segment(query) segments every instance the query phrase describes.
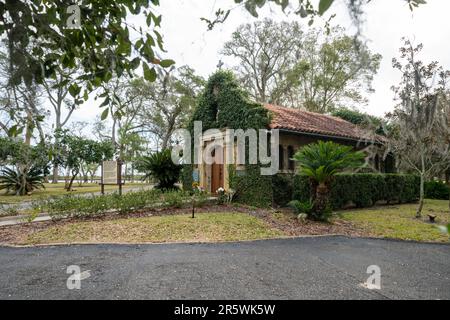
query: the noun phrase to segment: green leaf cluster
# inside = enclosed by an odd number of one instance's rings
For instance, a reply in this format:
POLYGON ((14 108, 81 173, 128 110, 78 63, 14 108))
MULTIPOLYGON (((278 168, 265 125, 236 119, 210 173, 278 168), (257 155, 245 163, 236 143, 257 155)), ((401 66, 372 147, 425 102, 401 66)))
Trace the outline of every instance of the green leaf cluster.
MULTIPOLYGON (((391 203, 406 203, 416 201, 419 197, 419 177, 414 175, 394 174, 340 174, 336 175, 330 185, 330 202, 333 209, 341 209, 350 206, 354 206, 362 208, 372 206, 380 202, 391 203)), ((293 190, 293 199, 303 202, 311 200, 312 188, 311 181, 309 177, 305 175, 297 175, 294 177, 293 190)))
POLYGON ((364 152, 358 151, 354 151, 353 147, 349 146, 340 145, 331 141, 325 142, 320 140, 318 143, 310 144, 301 148, 301 150, 294 155, 294 160, 298 162, 300 170, 300 173, 305 174, 319 184, 330 182, 333 176, 338 173, 347 169, 357 168, 362 166, 366 156, 364 152))

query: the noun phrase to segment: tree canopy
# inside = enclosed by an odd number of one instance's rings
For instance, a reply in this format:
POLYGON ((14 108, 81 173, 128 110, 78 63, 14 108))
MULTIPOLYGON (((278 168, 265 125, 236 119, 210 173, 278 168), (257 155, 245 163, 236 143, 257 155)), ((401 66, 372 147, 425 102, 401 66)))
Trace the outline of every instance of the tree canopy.
POLYGON ((87 100, 88 93, 110 80, 115 73, 119 76, 141 67, 147 80, 154 81, 157 77, 155 66, 168 67, 175 62, 171 60, 161 60, 158 56, 158 51, 163 52, 163 37, 158 31, 161 21, 161 16, 155 14, 155 6, 159 6, 159 0, 142 0, 138 1, 122 0, 113 1, 83 0, 79 7, 64 0, 44 1, 8 1, 0 3, 0 34, 7 39, 7 47, 10 52, 12 77, 12 82, 30 84, 34 81, 41 83, 47 78, 56 78, 58 68, 62 67, 71 70, 77 70, 79 79, 82 83, 84 90, 76 83, 71 83, 70 92, 71 96, 80 96, 87 100), (147 29, 137 28, 129 24, 130 16, 142 14, 146 17, 147 29))
POLYGON ((424 185, 425 179, 430 178, 440 172, 446 171, 450 166, 450 110, 448 80, 450 76, 450 71, 442 68, 437 62, 425 63, 418 58, 423 46, 420 44, 414 47, 409 40, 404 40, 404 44, 400 51, 400 59, 393 59, 393 67, 399 70, 403 75, 400 84, 392 88, 396 94, 398 103, 393 112, 388 115, 393 123, 394 129, 390 137, 391 147, 398 156, 402 170, 410 170, 416 173, 421 177, 420 192, 420 202, 417 211, 417 217, 421 216, 424 199, 424 185))
POLYGON ((328 34, 323 31, 314 29, 302 33, 299 23, 278 22, 268 19, 253 23, 241 25, 233 34, 231 40, 225 44, 221 54, 235 58, 237 62, 235 68, 240 80, 244 87, 255 101, 263 103, 272 103, 297 108, 305 108, 311 111, 322 113, 327 113, 340 106, 355 104, 361 105, 366 102, 365 92, 372 92, 371 84, 374 76, 378 71, 381 55, 373 53, 361 42, 344 34, 343 29, 338 27, 332 29, 328 34))

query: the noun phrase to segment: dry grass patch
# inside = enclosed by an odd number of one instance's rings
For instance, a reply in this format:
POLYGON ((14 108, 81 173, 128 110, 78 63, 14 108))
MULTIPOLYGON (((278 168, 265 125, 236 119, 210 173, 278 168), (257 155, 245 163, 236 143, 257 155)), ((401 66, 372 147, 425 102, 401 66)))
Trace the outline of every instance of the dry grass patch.
POLYGON ((117 242, 124 243, 169 242, 187 242, 253 240, 283 236, 283 232, 271 227, 262 220, 244 213, 205 213, 196 215, 196 219, 192 219, 189 215, 160 216, 99 221, 74 222, 50 227, 44 230, 33 233, 26 238, 23 244, 79 243, 100 243, 117 242))

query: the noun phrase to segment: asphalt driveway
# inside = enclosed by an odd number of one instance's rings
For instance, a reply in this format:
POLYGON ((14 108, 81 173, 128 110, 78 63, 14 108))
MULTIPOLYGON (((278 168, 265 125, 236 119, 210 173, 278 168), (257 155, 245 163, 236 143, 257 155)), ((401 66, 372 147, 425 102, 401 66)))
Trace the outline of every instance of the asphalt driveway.
POLYGON ((85 245, 31 248, 0 248, 0 299, 387 299, 450 299, 450 246, 446 245, 403 242, 398 241, 336 237, 319 237, 282 240, 271 240, 240 243, 206 244, 124 245, 85 245), (72 265, 79 266, 82 272, 89 271, 87 279, 81 281, 81 289, 69 290, 67 286, 67 268, 72 265), (372 265, 380 266, 381 273, 381 290, 369 290, 363 286, 369 276, 366 269, 372 265))

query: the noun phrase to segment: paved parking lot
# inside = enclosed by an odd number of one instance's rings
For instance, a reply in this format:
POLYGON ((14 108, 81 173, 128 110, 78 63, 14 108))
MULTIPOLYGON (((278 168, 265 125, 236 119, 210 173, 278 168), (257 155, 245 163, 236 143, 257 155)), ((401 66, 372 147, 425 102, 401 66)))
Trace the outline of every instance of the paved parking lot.
POLYGON ((7 299, 392 299, 450 299, 450 245, 427 244, 375 239, 359 239, 343 237, 317 237, 235 243, 209 244, 116 245, 84 245, 29 248, 0 248, 0 299, 7 299), (67 286, 67 268, 72 265, 79 266, 84 275, 89 277, 81 281, 81 289, 69 290, 67 286), (366 272, 370 265, 379 266, 381 271, 381 290, 369 290, 363 286, 369 276, 366 272))

